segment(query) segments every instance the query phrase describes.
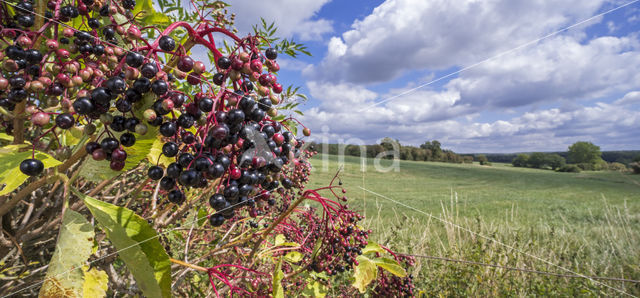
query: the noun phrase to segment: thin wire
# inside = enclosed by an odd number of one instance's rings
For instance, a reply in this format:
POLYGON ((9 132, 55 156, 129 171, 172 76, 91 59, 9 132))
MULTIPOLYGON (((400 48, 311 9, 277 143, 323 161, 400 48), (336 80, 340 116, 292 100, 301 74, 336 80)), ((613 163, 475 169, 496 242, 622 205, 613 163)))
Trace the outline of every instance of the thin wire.
POLYGON ((430 214, 423 211, 390 198, 378 193, 359 187, 368 192, 390 201, 402 206, 413 210, 450 225, 485 239, 506 247, 520 253, 553 266, 557 267, 568 272, 591 280, 596 283, 619 292, 623 294, 628 295, 632 297, 637 297, 622 290, 608 285, 591 278, 590 277, 571 270, 526 252, 518 249, 510 245, 501 242, 493 238, 480 234, 469 229, 430 214))
MULTIPOLYGON (((132 245, 124 248, 115 252, 111 253, 92 261, 85 264, 86 265, 90 265, 93 263, 108 257, 112 256, 130 248, 138 246, 138 245, 159 237, 170 232, 181 228, 177 227, 172 229, 159 233, 155 236, 151 237, 132 245)), ((50 278, 45 278, 45 279, 29 286, 14 292, 1 297, 2 298, 8 297, 29 289, 39 285, 45 282, 50 278)), ((222 209, 218 211, 216 209, 216 213, 223 212, 229 209, 242 204, 246 204, 246 201, 243 201, 222 209)), ((51 277, 52 278, 68 273, 76 269, 76 268, 60 273, 51 277)), ((200 218, 196 218, 193 222, 186 223, 187 225, 200 220, 208 217, 208 215, 200 218)), ((260 196, 261 195, 256 195, 250 199, 252 199, 260 196)))
POLYGON ((636 283, 640 283, 640 280, 635 280, 622 278, 612 277, 590 276, 586 276, 570 274, 564 274, 537 270, 507 266, 478 262, 434 256, 424 255, 406 254, 402 254, 402 255, 435 260, 439 260, 449 262, 453 262, 472 265, 484 266, 488 267, 499 268, 516 271, 545 275, 570 278, 580 278, 597 279, 604 280, 625 282, 636 283))
POLYGON ((640 1, 640 0, 635 0, 614 8, 581 21, 572 25, 559 30, 529 42, 520 45, 516 47, 493 56, 451 73, 433 80, 427 83, 418 86, 385 99, 379 102, 377 102, 358 111, 358 112, 362 112, 379 105, 399 97, 413 92, 424 87, 432 84, 475 67, 518 50, 563 32, 610 13, 640 1))

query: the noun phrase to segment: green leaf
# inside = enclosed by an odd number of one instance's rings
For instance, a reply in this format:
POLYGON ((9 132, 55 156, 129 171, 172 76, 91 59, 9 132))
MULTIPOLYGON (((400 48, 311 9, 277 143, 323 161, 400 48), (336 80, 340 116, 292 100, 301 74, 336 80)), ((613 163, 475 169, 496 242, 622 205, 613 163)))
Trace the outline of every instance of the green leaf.
POLYGON ((282 257, 278 262, 274 271, 273 278, 273 286, 272 284, 273 292, 273 297, 276 298, 284 298, 284 290, 282 286, 281 281, 284 277, 284 274, 281 269, 282 263, 282 257))
POLYGON ((313 280, 308 282, 305 288, 302 293, 303 296, 316 297, 324 297, 328 294, 328 289, 325 285, 320 282, 316 280, 313 280))
POLYGON ((281 234, 276 235, 274 246, 289 246, 293 247, 298 246, 300 245, 294 242, 287 242, 285 236, 281 234))
POLYGON ((84 273, 83 297, 106 297, 106 292, 108 288, 108 275, 104 271, 94 268, 88 269, 88 266, 84 266, 82 269, 84 273))
POLYGON ((64 213, 62 225, 60 229, 55 251, 49 264, 45 280, 39 294, 39 297, 82 297, 84 280, 82 266, 91 254, 95 234, 93 226, 80 214, 68 208, 64 213))
MULTIPOLYGON (((31 150, 20 152, 20 149, 24 148, 25 145, 8 145, 0 148, 0 164, 2 167, 0 174, 0 196, 9 194, 27 180, 28 176, 22 173, 18 167, 23 160, 31 158, 31 150)), ((45 169, 57 166, 62 163, 49 155, 36 150, 34 158, 35 158, 43 162, 45 169)), ((31 149, 29 145, 27 149, 31 149)))
POLYGON ((405 269, 400 266, 398 262, 392 259, 385 257, 381 257, 373 260, 373 261, 377 266, 382 268, 397 276, 402 278, 406 277, 407 273, 405 269))
POLYGON ((208 214, 205 208, 201 208, 198 210, 197 219, 197 223, 199 227, 203 226, 207 220, 207 216, 208 214))
POLYGON ((129 209, 117 206, 91 198, 72 188, 73 192, 84 201, 89 210, 105 232, 107 236, 116 248, 120 257, 124 262, 134 277, 138 286, 147 297, 171 297, 171 264, 168 256, 158 239, 156 231, 142 218, 129 209))
POLYGON ((358 263, 354 271, 354 275, 352 276, 356 279, 352 285, 359 290, 360 293, 366 293, 366 287, 376 278, 378 270, 376 264, 364 255, 359 255, 356 259, 358 263))
POLYGON ((292 263, 296 263, 300 262, 303 258, 303 254, 299 252, 295 251, 291 251, 284 256, 285 260, 292 263))
POLYGON ((362 250, 362 254, 374 253, 375 252, 380 253, 382 254, 386 252, 380 245, 372 241, 369 241, 366 247, 362 250))
POLYGON ((80 168, 79 176, 93 182, 100 182, 111 179, 117 176, 122 172, 117 171, 113 171, 110 167, 109 161, 97 161, 91 158, 87 158, 82 164, 80 168))

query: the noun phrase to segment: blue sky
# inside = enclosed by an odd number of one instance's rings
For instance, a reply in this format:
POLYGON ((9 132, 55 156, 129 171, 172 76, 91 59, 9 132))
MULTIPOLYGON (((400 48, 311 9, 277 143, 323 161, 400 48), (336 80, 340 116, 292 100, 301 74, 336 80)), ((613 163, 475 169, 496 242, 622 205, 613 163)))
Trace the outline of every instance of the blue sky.
POLYGON ((314 57, 280 58, 279 82, 300 86, 310 99, 301 106, 306 115, 299 119, 313 130, 315 140, 327 140, 332 143, 358 139, 369 145, 385 137, 397 138, 404 144, 416 145, 436 138, 446 147, 458 152, 562 151, 575 141, 591 141, 605 150, 640 149, 640 36, 640 1, 566 31, 483 63, 477 63, 631 1, 577 0, 491 0, 390 0, 384 1, 342 0, 282 0, 260 1, 240 0, 231 2, 233 11, 238 15, 236 26, 243 33, 260 17, 277 22, 282 36, 291 37, 307 45, 314 57), (417 90, 411 89, 472 65, 473 67, 417 90))

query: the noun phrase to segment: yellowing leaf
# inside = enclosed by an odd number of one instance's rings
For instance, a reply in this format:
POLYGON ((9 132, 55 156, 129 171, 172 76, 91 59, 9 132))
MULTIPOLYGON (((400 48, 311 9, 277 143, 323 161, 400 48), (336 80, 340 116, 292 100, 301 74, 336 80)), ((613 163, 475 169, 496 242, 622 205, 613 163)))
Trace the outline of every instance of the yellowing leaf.
POLYGON ((276 235, 274 246, 287 246, 294 247, 299 246, 299 244, 292 242, 287 242, 285 236, 281 234, 276 235))
POLYGON ((376 265, 397 276, 402 278, 406 277, 407 273, 405 269, 400 266, 398 262, 392 259, 384 257, 380 257, 373 260, 373 261, 376 265))
POLYGON ((0 133, 0 140, 13 141, 13 136, 8 135, 5 133, 0 133))
POLYGON ((366 247, 362 250, 362 254, 366 254, 375 252, 380 253, 385 253, 386 251, 378 244, 374 242, 370 241, 369 242, 366 247))
POLYGON ((311 280, 313 281, 308 282, 305 288, 302 293, 303 296, 314 297, 324 297, 328 294, 328 290, 327 286, 316 280, 311 280))
POLYGON ((82 266, 91 254, 93 244, 94 232, 93 226, 80 214, 68 208, 64 214, 63 220, 56 245, 56 249, 49 264, 45 280, 39 294, 39 297, 82 297, 83 289, 83 273, 82 266))
MULTIPOLYGON (((26 145, 8 145, 0 148, 0 196, 8 194, 14 190, 27 180, 28 176, 22 173, 18 167, 23 160, 31 158, 31 150, 20 152, 18 151, 26 145)), ((49 155, 39 151, 35 151, 35 158, 43 162, 45 169, 56 166, 62 163, 49 155)))
POLYGON ((160 165, 164 166, 166 168, 170 164, 176 161, 175 160, 174 158, 170 158, 163 155, 161 155, 162 151, 162 148, 164 144, 158 137, 156 140, 154 140, 147 156, 148 159, 151 164, 156 164, 156 162, 160 165))
POLYGON ((366 293, 366 287, 376 278, 378 270, 377 265, 364 255, 359 255, 356 259, 358 263, 354 271, 354 275, 352 276, 356 279, 352 285, 359 290, 360 293, 366 293))
POLYGON ((289 262, 294 263, 300 262, 303 258, 303 257, 302 253, 296 251, 292 251, 288 253, 284 256, 285 260, 289 262))
POLYGON ((281 269, 282 263, 282 257, 278 262, 275 269, 273 276, 273 282, 272 286, 273 290, 273 297, 276 298, 284 298, 284 290, 282 286, 281 281, 284 277, 284 274, 281 269))
POLYGON ((81 198, 92 214, 105 232, 108 238, 116 248, 120 257, 134 277, 138 286, 146 297, 171 297, 171 265, 169 257, 158 239, 156 231, 142 218, 127 208, 119 207, 87 196, 71 187, 74 194, 81 198))
POLYGON ((104 271, 92 268, 88 271, 88 266, 84 266, 82 269, 84 273, 83 297, 106 297, 106 292, 108 288, 108 275, 104 271))

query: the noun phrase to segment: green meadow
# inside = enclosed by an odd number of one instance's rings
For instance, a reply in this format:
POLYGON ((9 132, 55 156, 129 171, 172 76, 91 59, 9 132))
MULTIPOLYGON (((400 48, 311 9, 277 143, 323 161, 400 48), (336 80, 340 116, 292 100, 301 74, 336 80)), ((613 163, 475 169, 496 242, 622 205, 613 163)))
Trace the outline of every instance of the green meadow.
MULTIPOLYGON (((340 180, 347 191, 349 206, 367 215, 363 225, 372 230, 371 239, 403 253, 439 257, 564 274, 622 278, 640 280, 640 176, 619 172, 558 173, 548 170, 515 168, 505 163, 489 165, 399 161, 399 171, 376 171, 373 159, 367 159, 364 172, 359 158, 346 155, 341 163, 335 155, 318 155, 311 160, 313 167, 310 188, 326 186, 340 168, 340 180)), ((554 276, 430 259, 419 257, 411 271, 421 294, 429 296, 489 295, 528 296, 543 295, 562 296, 569 295, 588 296, 640 294, 640 283, 554 276)), ((392 161, 384 160, 381 165, 388 168, 392 161)))

